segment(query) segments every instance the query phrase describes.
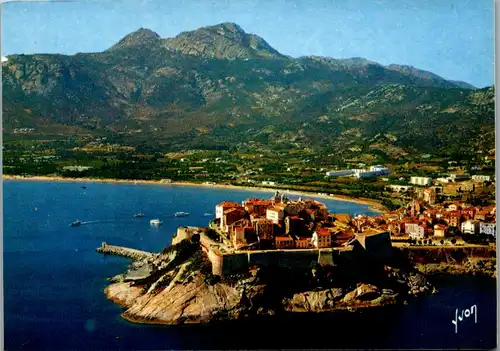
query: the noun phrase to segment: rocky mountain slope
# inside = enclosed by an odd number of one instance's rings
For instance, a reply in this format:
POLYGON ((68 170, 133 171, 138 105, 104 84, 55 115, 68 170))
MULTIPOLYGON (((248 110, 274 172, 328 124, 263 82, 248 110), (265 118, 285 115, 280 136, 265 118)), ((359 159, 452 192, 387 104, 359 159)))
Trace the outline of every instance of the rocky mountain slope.
POLYGON ((357 147, 368 148, 381 138, 384 145, 411 152, 440 148, 449 152, 459 139, 463 148, 492 147, 494 140, 493 88, 474 90, 465 83, 446 80, 432 73, 401 65, 384 66, 362 58, 340 59, 313 56, 294 58, 283 55, 274 49, 263 39, 232 23, 222 23, 164 39, 152 31, 142 28, 128 35, 104 52, 72 55, 11 55, 3 64, 3 116, 5 132, 10 135, 15 128, 35 128, 37 136, 79 134, 104 135, 120 138, 125 134, 127 144, 143 145, 155 140, 152 146, 162 151, 190 148, 226 148, 255 139, 269 145, 291 140, 300 146, 320 149, 357 147))

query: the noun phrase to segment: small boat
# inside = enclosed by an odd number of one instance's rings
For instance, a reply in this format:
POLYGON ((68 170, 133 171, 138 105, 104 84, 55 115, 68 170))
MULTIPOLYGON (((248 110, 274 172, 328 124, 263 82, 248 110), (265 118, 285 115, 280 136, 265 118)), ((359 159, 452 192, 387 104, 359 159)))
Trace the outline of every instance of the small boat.
POLYGON ((207 212, 203 214, 205 215, 203 216, 212 216, 212 213, 207 212))
POLYGON ((153 225, 160 225, 163 223, 158 219, 152 219, 151 221, 150 219, 150 224, 153 225))
POLYGON ((134 213, 134 218, 139 218, 144 217, 146 216, 142 213, 136 213, 135 215, 134 213))
POLYGON ((189 216, 189 213, 185 212, 176 212, 175 215, 177 217, 182 217, 189 216))
POLYGON ((76 227, 81 225, 82 224, 81 221, 78 220, 73 222, 69 225, 72 227, 76 227))
POLYGON ((86 189, 86 186, 82 186, 83 189, 86 189))

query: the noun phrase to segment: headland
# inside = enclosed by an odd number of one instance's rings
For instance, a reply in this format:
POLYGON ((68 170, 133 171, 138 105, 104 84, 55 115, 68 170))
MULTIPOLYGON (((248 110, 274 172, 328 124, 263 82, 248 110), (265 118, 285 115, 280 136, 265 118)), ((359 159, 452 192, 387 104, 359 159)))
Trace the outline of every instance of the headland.
POLYGON ((421 246, 401 245, 391 240, 393 236, 381 227, 358 230, 357 219, 344 214, 330 214, 323 204, 314 200, 289 200, 286 195, 277 193, 272 199, 249 199, 240 204, 229 201, 217 204, 214 217, 207 227, 179 227, 171 242, 161 253, 138 253, 134 250, 110 246, 106 243, 96 251, 130 257, 135 260, 125 273, 111 278, 112 284, 104 290, 108 298, 124 307, 123 318, 136 323, 165 324, 201 323, 219 320, 285 313, 349 311, 411 302, 415 298, 421 295, 439 293, 428 277, 438 274, 461 274, 484 275, 496 278, 495 245, 461 245, 421 246))

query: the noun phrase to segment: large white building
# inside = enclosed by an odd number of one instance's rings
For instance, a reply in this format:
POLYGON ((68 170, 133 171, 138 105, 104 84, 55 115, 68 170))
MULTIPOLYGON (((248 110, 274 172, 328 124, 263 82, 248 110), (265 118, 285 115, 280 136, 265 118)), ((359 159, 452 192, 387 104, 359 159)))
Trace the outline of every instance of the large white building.
POLYGON ((461 224, 461 230, 463 234, 479 234, 480 229, 480 225, 478 221, 477 221, 468 220, 461 224))
POLYGON ((333 177, 337 177, 348 176, 353 174, 353 171, 351 170, 339 170, 335 171, 332 171, 326 172, 326 176, 333 177))
POLYGON ((381 166, 381 165, 370 166, 370 171, 378 172, 380 176, 381 175, 389 175, 390 173, 390 172, 389 168, 381 166))
POLYGON ((363 172, 359 172, 354 175, 355 177, 360 179, 363 178, 371 178, 379 176, 381 174, 377 171, 361 171, 363 172))
POLYGON ((489 223, 481 222, 479 232, 482 234, 492 235, 492 236, 496 237, 496 223, 489 223))
POLYGON ((432 178, 430 177, 411 177, 410 179, 410 183, 415 185, 426 186, 431 186, 432 184, 432 178))
POLYGON ((424 239, 425 237, 425 227, 416 222, 407 222, 409 223, 405 223, 405 232, 407 236, 411 239, 424 239))
POLYGON ((491 181, 491 176, 485 175, 473 175, 472 178, 472 180, 477 181, 487 182, 491 181))

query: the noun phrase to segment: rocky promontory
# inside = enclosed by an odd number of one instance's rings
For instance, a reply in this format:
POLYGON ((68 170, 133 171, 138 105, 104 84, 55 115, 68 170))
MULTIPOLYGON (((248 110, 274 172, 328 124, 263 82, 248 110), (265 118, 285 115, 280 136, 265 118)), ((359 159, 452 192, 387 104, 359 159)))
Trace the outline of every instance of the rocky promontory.
POLYGON ((324 267, 314 264, 307 270, 254 266, 239 274, 222 278, 211 274, 211 264, 206 255, 201 249, 197 238, 190 240, 184 240, 167 248, 160 253, 135 261, 125 273, 111 278, 112 284, 105 289, 105 296, 125 308, 122 317, 132 322, 155 324, 206 323, 214 320, 237 319, 259 315, 271 315, 286 312, 328 312, 340 310, 354 311, 363 308, 377 307, 399 303, 418 295, 436 292, 422 274, 402 268, 374 264, 364 267, 350 268, 344 266, 324 267))

